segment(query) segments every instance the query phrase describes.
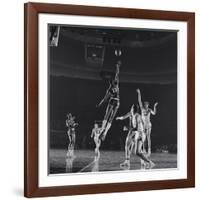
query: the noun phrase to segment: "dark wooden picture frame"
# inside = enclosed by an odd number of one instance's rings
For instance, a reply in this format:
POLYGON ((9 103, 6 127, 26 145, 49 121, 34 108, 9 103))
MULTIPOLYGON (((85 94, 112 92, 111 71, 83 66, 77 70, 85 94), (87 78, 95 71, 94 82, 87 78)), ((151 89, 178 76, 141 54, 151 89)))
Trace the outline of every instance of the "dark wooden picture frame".
POLYGON ((24 47, 25 51, 24 60, 24 136, 24 195, 27 197, 39 197, 46 196, 69 195, 91 194, 98 193, 121 192, 146 190, 165 189, 189 187, 194 187, 195 183, 195 17, 194 13, 182 12, 135 9, 115 8, 84 6, 53 4, 33 3, 25 3, 24 31, 25 41, 24 47), (39 187, 38 180, 38 122, 38 90, 39 86, 38 79, 38 17, 40 13, 61 14, 65 15, 66 14, 84 16, 98 16, 122 18, 148 19, 159 20, 182 21, 187 23, 187 76, 188 80, 187 85, 187 179, 168 180, 156 181, 127 182, 121 183, 96 184, 86 185, 65 186, 47 187, 39 187))

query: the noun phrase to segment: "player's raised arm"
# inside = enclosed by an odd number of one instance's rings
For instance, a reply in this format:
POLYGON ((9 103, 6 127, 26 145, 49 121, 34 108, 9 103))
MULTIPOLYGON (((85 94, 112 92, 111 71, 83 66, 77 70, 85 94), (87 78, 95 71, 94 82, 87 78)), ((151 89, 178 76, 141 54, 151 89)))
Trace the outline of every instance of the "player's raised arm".
POLYGON ((156 106, 157 108, 158 103, 157 102, 154 104, 154 108, 155 109, 151 110, 151 114, 154 115, 156 115, 157 111, 156 106))
POLYGON ((95 129, 94 128, 92 129, 91 138, 94 137, 95 133, 95 129))
POLYGON ((140 89, 135 90, 137 91, 138 95, 138 102, 141 110, 143 107, 143 106, 141 98, 141 94, 140 89))
POLYGON ((116 65, 115 79, 115 82, 116 80, 118 84, 119 82, 119 75, 121 63, 119 60, 116 65))

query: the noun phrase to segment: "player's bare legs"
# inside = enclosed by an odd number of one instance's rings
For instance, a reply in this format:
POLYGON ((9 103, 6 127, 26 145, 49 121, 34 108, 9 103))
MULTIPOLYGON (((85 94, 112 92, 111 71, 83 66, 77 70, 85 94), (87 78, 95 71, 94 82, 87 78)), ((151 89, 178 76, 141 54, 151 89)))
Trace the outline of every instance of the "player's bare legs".
POLYGON ((105 129, 107 125, 108 120, 112 112, 113 108, 113 106, 109 104, 108 104, 104 118, 103 122, 102 123, 102 131, 101 129, 102 133, 105 129))
POLYGON ((75 139, 76 138, 75 133, 74 131, 68 130, 68 134, 69 140, 68 149, 67 156, 72 157, 74 157, 74 153, 75 139))
POLYGON ((114 118, 115 117, 119 107, 119 105, 115 106, 109 106, 110 109, 109 112, 110 115, 107 115, 106 117, 108 116, 108 119, 105 121, 107 122, 103 130, 102 135, 102 140, 104 140, 106 136, 108 131, 110 128, 112 124, 112 122, 114 118))
POLYGON ((142 141, 139 140, 137 143, 136 155, 140 157, 140 158, 146 162, 148 162, 149 164, 150 160, 143 154, 142 149, 142 144, 143 146, 142 141))
POLYGON ((149 129, 148 127, 146 131, 147 143, 148 148, 147 155, 150 156, 151 154, 151 127, 149 127, 149 129))
POLYGON ((67 157, 70 157, 71 155, 71 148, 72 140, 70 132, 70 130, 68 130, 68 134, 69 142, 68 146, 67 157))
POLYGON ((96 138, 94 139, 96 147, 95 150, 95 158, 98 159, 100 158, 100 153, 99 149, 101 144, 101 140, 98 138, 96 138))
POLYGON ((74 150, 76 137, 75 133, 75 131, 72 135, 71 148, 71 152, 72 150, 71 154, 74 158, 74 150))
POLYGON ((94 164, 91 170, 91 172, 98 172, 99 170, 99 159, 94 158, 96 159, 94 159, 94 164))
MULTIPOLYGON (((145 164, 144 160, 140 159, 141 167, 141 169, 145 169, 145 164)), ((143 141, 142 153, 146 155, 146 151, 144 146, 144 142, 143 141)), ((148 156, 148 155, 147 154, 147 156, 148 156)))
POLYGON ((125 142, 125 161, 119 165, 121 166, 119 167, 123 168, 130 169, 130 157, 132 150, 134 146, 135 145, 133 140, 132 139, 132 134, 134 133, 130 133, 133 131, 129 131, 128 135, 125 142))
POLYGON ((147 168, 152 168, 156 165, 146 156, 145 155, 142 151, 142 148, 143 144, 142 140, 138 140, 137 145, 136 155, 140 157, 145 163, 145 168, 147 165, 147 168))
POLYGON ((74 157, 68 156, 66 158, 66 169, 65 167, 66 173, 70 173, 69 172, 71 173, 73 168, 73 165, 74 157))

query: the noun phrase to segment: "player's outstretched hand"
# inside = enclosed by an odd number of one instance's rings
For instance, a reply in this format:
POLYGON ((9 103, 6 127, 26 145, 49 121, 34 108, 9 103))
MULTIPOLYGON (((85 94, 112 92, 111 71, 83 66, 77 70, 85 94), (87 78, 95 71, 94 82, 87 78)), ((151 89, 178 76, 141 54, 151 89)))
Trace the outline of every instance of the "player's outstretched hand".
POLYGON ((157 102, 153 105, 156 106, 158 105, 158 102, 157 102))
POLYGON ((116 117, 116 120, 121 120, 121 117, 116 117))

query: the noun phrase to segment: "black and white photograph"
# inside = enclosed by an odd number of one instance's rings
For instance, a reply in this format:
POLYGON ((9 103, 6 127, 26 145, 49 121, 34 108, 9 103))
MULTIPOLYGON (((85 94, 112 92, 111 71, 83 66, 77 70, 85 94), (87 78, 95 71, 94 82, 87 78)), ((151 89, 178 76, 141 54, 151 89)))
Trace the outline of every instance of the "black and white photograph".
POLYGON ((178 168, 177 100, 177 31, 171 30, 113 27, 48 24, 48 149, 48 174, 58 174, 102 172, 130 170, 166 170, 178 168))

